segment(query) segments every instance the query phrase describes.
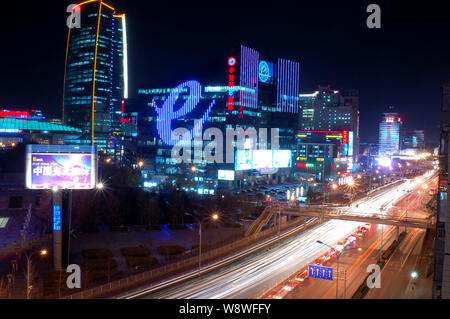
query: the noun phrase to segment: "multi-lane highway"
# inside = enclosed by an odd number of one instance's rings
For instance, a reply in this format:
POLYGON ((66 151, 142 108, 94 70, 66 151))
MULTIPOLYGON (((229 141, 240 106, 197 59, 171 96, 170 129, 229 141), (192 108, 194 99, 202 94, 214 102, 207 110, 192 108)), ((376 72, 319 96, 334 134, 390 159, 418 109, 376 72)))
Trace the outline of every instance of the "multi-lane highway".
MULTIPOLYGON (((340 258, 340 274, 338 298, 350 298, 367 276, 367 267, 371 264, 375 264, 384 250, 396 239, 397 232, 394 226, 380 225, 373 225, 367 233, 342 251, 340 258)), ((401 285, 397 280, 400 271, 404 269, 405 264, 413 266, 416 258, 409 258, 413 249, 421 246, 420 241, 424 239, 425 229, 406 229, 402 227, 400 230, 409 232, 393 257, 402 261, 400 265, 389 265, 389 276, 381 276, 383 292, 390 292, 389 298, 400 297, 393 292, 403 291, 401 285)), ((328 299, 336 297, 336 281, 329 281, 308 278, 302 283, 292 280, 285 283, 270 293, 268 297, 282 297, 286 299, 328 299), (284 287, 289 287, 289 291, 283 291, 284 287)), ((416 191, 398 202, 395 208, 400 215, 419 216, 424 217, 425 212, 415 209, 424 205, 430 197, 427 192, 418 193, 416 191)), ((324 266, 336 268, 337 264, 335 258, 323 264, 324 266)), ((376 289, 372 291, 381 295, 381 289, 376 289)), ((408 273, 402 277, 409 277, 408 273)))
MULTIPOLYGON (((331 220, 292 237, 284 242, 275 245, 268 249, 241 260, 235 263, 195 279, 160 290, 156 289, 157 285, 153 285, 133 291, 121 296, 123 298, 162 298, 166 299, 179 298, 217 299, 222 298, 251 298, 281 282, 327 251, 327 247, 316 242, 318 239, 325 243, 333 244, 352 233, 362 224, 358 222, 353 222, 337 220, 331 220)), ((407 195, 407 191, 417 188, 432 176, 429 174, 413 180, 408 180, 401 184, 384 190, 352 205, 342 213, 361 212, 370 215, 376 213, 387 213, 393 209, 396 202, 407 195)))

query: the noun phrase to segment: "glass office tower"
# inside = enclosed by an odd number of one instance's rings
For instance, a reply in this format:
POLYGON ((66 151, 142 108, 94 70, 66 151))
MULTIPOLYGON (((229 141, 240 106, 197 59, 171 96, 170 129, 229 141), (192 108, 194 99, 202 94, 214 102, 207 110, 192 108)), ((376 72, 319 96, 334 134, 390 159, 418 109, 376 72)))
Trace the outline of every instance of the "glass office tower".
POLYGON ((398 113, 385 113, 379 127, 379 155, 381 156, 398 155, 400 152, 400 135, 402 123, 402 119, 400 118, 398 113))
POLYGON ((113 148, 113 137, 119 132, 122 116, 124 99, 128 98, 127 69, 127 53, 126 22, 124 14, 117 14, 114 8, 102 1, 96 0, 81 2, 73 8, 73 17, 80 17, 79 25, 71 25, 68 36, 64 82, 63 103, 63 118, 64 124, 79 128, 83 131, 83 136, 78 142, 82 144, 94 144, 110 152, 113 148))

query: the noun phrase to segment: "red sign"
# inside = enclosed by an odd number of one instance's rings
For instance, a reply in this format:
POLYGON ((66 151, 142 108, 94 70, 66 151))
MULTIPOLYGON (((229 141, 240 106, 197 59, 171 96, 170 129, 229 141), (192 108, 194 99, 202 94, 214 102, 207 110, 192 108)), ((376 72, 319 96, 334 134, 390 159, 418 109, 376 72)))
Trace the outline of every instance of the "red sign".
POLYGON ((349 133, 348 131, 344 131, 343 134, 343 145, 347 145, 349 141, 348 140, 349 133))
POLYGON ((30 114, 28 112, 12 111, 0 111, 0 117, 5 118, 30 118, 30 114))
POLYGON ((230 66, 229 71, 229 80, 228 78, 229 84, 228 82, 229 89, 229 93, 227 107, 228 105, 228 110, 231 111, 234 109, 234 92, 233 92, 235 85, 235 70, 234 66, 236 65, 236 58, 232 57, 230 57, 228 61, 228 65, 230 66))

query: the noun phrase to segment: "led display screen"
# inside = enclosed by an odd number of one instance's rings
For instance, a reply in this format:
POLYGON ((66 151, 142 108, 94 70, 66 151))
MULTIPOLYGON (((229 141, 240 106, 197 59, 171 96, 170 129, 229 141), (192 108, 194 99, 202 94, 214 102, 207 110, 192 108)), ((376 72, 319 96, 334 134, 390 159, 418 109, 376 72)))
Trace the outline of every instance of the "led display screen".
POLYGON ((354 152, 354 134, 351 130, 349 133, 349 147, 348 156, 353 156, 354 152))
POLYGON ((235 171, 229 170, 219 170, 218 173, 218 180, 233 181, 235 180, 235 171))
POLYGON ((273 151, 271 150, 254 150, 253 153, 253 158, 252 169, 258 170, 259 169, 266 169, 273 168, 273 160, 272 155, 273 157, 273 151))
POLYGON ((292 152, 289 150, 274 150, 273 153, 273 167, 276 168, 283 168, 292 167, 292 152))
POLYGON ((236 171, 245 170, 251 170, 252 168, 252 161, 253 151, 251 150, 238 150, 236 153, 235 169, 236 171))
POLYGON ((292 152, 289 150, 238 150, 236 153, 235 171, 248 170, 260 170, 276 168, 285 168, 292 167, 292 152))
POLYGON ((95 152, 87 153, 77 153, 41 152, 47 150, 73 150, 59 146, 47 146, 47 149, 33 145, 28 145, 31 147, 27 147, 26 169, 26 185, 28 189, 52 189, 56 187, 59 189, 92 189, 96 187, 97 181, 97 157, 95 152))

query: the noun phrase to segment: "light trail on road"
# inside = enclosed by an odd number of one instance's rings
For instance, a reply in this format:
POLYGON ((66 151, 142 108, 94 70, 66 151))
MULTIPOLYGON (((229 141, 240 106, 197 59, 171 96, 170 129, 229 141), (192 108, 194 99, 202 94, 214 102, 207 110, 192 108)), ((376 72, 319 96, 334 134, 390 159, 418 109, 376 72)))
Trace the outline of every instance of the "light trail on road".
MULTIPOLYGON (((145 291, 140 290, 139 294, 129 294, 126 298, 179 299, 246 299, 251 298, 275 284, 282 282, 297 271, 326 252, 329 248, 316 242, 319 240, 330 245, 351 234, 364 223, 338 220, 331 220, 297 235, 268 249, 206 275, 145 296, 145 291)), ((386 189, 375 195, 355 203, 342 213, 347 214, 365 212, 368 216, 375 213, 380 214, 380 208, 384 207, 381 213, 388 213, 395 202, 408 195, 407 191, 414 189, 430 178, 431 172, 421 177, 412 180, 406 180, 402 184, 386 189)))

